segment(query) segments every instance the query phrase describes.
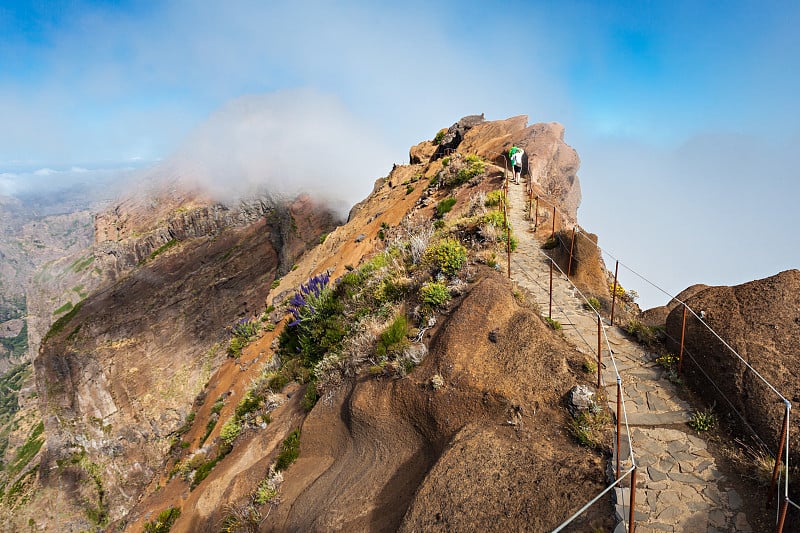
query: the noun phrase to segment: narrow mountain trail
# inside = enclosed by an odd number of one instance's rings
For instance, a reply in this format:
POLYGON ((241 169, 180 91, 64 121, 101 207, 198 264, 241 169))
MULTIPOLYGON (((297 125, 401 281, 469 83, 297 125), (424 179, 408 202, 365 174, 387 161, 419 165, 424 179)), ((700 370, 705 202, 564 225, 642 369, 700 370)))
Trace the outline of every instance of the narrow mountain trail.
MULTIPOLYGON (((609 327, 603 323, 609 344, 602 340, 603 363, 602 378, 610 411, 616 415, 616 374, 607 349, 611 347, 621 379, 637 470, 635 521, 637 533, 666 532, 746 532, 753 531, 742 509, 742 497, 728 485, 705 441, 686 425, 691 415, 690 406, 680 399, 675 385, 666 379, 664 370, 655 363, 655 355, 627 337, 619 327, 609 327)), ((509 194, 509 218, 519 242, 511 262, 512 279, 535 296, 542 313, 547 313, 549 302, 550 267, 533 232, 533 225, 526 217, 526 186, 511 183, 509 194)), ((552 318, 561 323, 565 338, 592 361, 597 359, 597 315, 584 309, 581 295, 556 268, 553 275, 552 318)), ((615 531, 625 531, 629 508, 629 488, 616 488, 616 513, 620 523, 615 531)), ((623 425, 622 450, 623 473, 630 468, 629 446, 623 425)), ((550 233, 549 225, 538 229, 550 233)))

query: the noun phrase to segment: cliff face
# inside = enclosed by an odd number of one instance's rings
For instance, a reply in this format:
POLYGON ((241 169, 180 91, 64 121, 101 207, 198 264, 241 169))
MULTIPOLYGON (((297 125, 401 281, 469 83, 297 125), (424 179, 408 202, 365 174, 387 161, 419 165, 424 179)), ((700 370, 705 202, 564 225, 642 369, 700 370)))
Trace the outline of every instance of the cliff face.
POLYGON ((180 205, 155 197, 141 214, 139 202, 123 202, 97 217, 94 228, 98 241, 84 260, 92 266, 91 282, 83 284, 89 296, 62 316, 50 331, 34 364, 46 438, 40 469, 40 482, 46 492, 72 487, 60 517, 77 528, 88 527, 83 509, 95 508, 101 522, 122 517, 161 463, 170 443, 169 436, 182 424, 197 393, 225 358, 230 326, 239 318, 258 316, 264 309, 264 301, 272 281, 291 266, 300 254, 334 226, 334 215, 305 196, 287 204, 263 198, 230 207, 218 204, 198 205, 196 200, 180 205))

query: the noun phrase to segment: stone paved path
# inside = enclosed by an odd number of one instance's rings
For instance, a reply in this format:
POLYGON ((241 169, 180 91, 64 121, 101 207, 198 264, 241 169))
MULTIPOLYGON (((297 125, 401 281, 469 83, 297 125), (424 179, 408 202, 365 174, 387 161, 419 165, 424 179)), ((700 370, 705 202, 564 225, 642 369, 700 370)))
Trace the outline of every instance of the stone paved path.
MULTIPOLYGON (((736 491, 726 488, 725 477, 717 470, 715 458, 708 452, 705 441, 686 425, 691 415, 690 406, 679 399, 675 386, 667 380, 662 369, 654 362, 655 356, 630 339, 617 327, 606 327, 606 333, 621 376, 634 453, 638 467, 635 518, 637 533, 688 532, 748 532, 752 530, 742 509, 742 500, 736 491)), ((541 251, 525 213, 526 204, 525 185, 511 185, 509 194, 510 220, 520 243, 512 258, 512 278, 534 295, 543 313, 548 311, 549 265, 541 251)), ((553 319, 561 323, 565 337, 592 361, 597 357, 597 316, 583 309, 583 300, 567 280, 556 269, 553 284, 553 319)), ((606 389, 610 410, 616 415, 616 375, 608 355, 607 344, 603 341, 603 384, 606 389)), ((630 488, 616 489, 617 516, 620 523, 615 531, 627 531, 621 517, 627 521, 630 488)), ((539 212, 540 222, 539 231, 550 233, 552 212, 543 207, 539 212)), ((621 453, 623 472, 629 468, 629 448, 624 434, 621 453)))

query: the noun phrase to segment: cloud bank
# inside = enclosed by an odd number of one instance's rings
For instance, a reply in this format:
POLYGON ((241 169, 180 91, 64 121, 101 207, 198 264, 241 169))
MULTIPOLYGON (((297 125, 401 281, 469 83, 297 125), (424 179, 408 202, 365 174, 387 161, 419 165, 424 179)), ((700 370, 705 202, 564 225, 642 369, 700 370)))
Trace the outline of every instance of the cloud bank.
POLYGON ((369 193, 376 178, 387 175, 391 168, 391 152, 381 140, 380 135, 349 112, 338 98, 312 90, 289 90, 266 94, 246 96, 233 100, 214 113, 191 133, 168 164, 178 166, 183 179, 191 180, 210 192, 215 198, 225 201, 234 200, 257 190, 265 190, 272 195, 291 196, 304 191, 326 201, 344 212, 369 193))

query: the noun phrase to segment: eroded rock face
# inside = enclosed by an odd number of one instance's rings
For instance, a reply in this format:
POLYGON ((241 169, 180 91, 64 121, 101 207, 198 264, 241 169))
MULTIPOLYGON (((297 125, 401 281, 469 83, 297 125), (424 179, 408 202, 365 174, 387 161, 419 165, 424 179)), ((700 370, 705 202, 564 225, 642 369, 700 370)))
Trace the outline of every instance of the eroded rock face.
MULTIPOLYGON (((103 486, 102 504, 112 520, 119 519, 135 502, 135 498, 161 465, 169 444, 169 436, 183 423, 197 394, 226 355, 228 328, 237 318, 258 316, 264 309, 264 302, 272 281, 335 224, 335 216, 308 197, 301 197, 287 205, 260 199, 232 208, 217 204, 180 209, 146 233, 139 234, 147 225, 139 225, 137 231, 120 232, 118 240, 103 240, 94 249, 95 263, 109 273, 105 279, 117 281, 89 297, 60 329, 51 331, 34 363, 41 410, 45 417, 46 441, 41 467, 45 487, 63 484, 66 477, 75 481, 77 488, 70 503, 77 509, 89 505, 100 506, 101 494, 93 488, 92 477, 98 474, 103 486), (168 243, 173 243, 169 249, 154 253, 168 243)), ((112 237, 107 227, 127 227, 108 214, 99 218, 98 237, 112 237)), ((86 525, 77 517, 74 526, 82 529, 86 525)), ((133 213, 125 213, 130 221, 138 220, 133 213)))
MULTIPOLYGON (((686 303, 698 314, 705 314, 702 321, 689 313, 686 324, 684 367, 687 382, 719 412, 730 414, 730 420, 740 428, 746 437, 750 432, 744 423, 749 424, 768 445, 777 445, 781 430, 784 406, 779 397, 722 344, 702 323, 707 323, 751 365, 782 394, 794 403, 800 401, 800 351, 797 341, 800 336, 800 270, 788 270, 771 277, 731 287, 707 287, 686 298, 686 303), (731 410, 731 405, 744 416, 744 422, 731 410), (713 379, 715 386, 711 385, 704 373, 713 379)), ((677 354, 683 319, 683 306, 676 306, 666 320, 667 333, 673 340, 671 348, 677 354)), ((790 463, 799 460, 800 432, 791 431, 791 448, 794 456, 790 463)))
POLYGON ((538 123, 527 127, 528 117, 524 115, 503 120, 478 123, 464 134, 463 142, 458 146, 461 153, 475 153, 501 166, 508 166, 507 152, 513 144, 525 149, 528 163, 523 166, 523 172, 532 176, 533 182, 542 188, 548 196, 559 203, 559 207, 570 218, 569 222, 573 223, 577 222, 577 210, 581 201, 581 190, 577 174, 580 164, 580 160, 576 151, 564 142, 564 127, 557 123, 538 123))

